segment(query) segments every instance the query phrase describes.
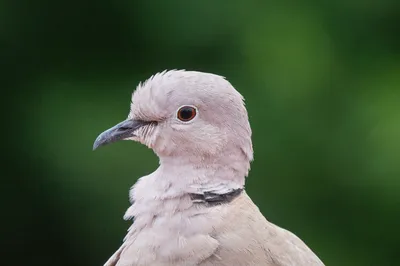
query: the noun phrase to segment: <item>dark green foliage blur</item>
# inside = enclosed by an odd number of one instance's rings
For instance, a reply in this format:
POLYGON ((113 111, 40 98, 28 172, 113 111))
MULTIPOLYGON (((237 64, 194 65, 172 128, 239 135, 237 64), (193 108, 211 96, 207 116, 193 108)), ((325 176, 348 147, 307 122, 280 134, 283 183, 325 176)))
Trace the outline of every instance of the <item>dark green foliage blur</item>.
POLYGON ((0 55, 3 116, 2 122, 3 148, 1 192, 2 211, 0 237, 2 248, 2 265, 81 266, 102 265, 120 245, 130 223, 122 220, 122 216, 129 205, 128 190, 138 178, 151 172, 158 166, 158 159, 150 150, 140 144, 124 141, 92 152, 92 144, 99 133, 126 118, 129 110, 130 96, 137 84, 156 72, 166 69, 184 69, 211 72, 225 76, 245 97, 252 127, 255 158, 247 184, 247 191, 269 220, 296 233, 312 248, 327 265, 351 266, 364 265, 399 265, 400 207, 400 2, 387 0, 288 1, 178 0, 159 1, 63 0, 1 0, 0 5, 0 55))

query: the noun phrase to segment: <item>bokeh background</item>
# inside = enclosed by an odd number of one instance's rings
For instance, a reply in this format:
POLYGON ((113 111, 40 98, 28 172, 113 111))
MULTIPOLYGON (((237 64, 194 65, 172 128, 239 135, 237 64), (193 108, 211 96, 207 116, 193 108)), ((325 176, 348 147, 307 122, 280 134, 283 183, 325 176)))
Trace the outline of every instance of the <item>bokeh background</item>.
POLYGON ((211 72, 225 76, 245 96, 253 131, 255 158, 247 184, 248 192, 269 220, 296 233, 316 252, 327 265, 351 266, 364 265, 399 265, 400 206, 400 1, 376 1, 346 0, 326 1, 237 1, 219 0, 187 1, 35 0, 2 0, 0 4, 0 53, 3 120, 2 127, 3 142, 1 194, 2 212, 0 233, 2 265, 46 265, 57 266, 102 265, 119 246, 129 225, 122 217, 128 206, 128 189, 138 178, 151 172, 158 166, 158 160, 152 151, 138 144, 122 142, 92 152, 92 144, 98 134, 126 117, 129 111, 130 95, 139 82, 164 69, 184 69, 211 72))

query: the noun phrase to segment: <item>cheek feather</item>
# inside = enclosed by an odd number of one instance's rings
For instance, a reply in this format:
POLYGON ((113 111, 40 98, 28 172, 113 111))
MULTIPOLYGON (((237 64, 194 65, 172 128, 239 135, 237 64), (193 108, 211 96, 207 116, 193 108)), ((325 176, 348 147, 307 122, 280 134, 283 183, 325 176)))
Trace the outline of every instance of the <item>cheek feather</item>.
POLYGON ((168 143, 172 148, 179 147, 179 150, 188 153, 200 155, 209 155, 216 154, 223 149, 227 142, 227 136, 217 127, 203 122, 199 120, 191 124, 174 124, 170 126, 174 131, 168 143))
POLYGON ((145 126, 139 129, 136 133, 137 137, 134 139, 136 140, 150 148, 153 148, 154 146, 155 141, 156 141, 158 129, 156 124, 150 124, 147 126, 145 126))

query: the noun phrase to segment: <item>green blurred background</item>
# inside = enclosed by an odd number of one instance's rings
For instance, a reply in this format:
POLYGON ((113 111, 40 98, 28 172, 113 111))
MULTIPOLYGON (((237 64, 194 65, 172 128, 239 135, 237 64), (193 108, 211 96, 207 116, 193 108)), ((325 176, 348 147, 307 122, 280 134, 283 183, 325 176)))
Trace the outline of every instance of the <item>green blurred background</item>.
POLYGON ((247 184, 248 192, 269 220, 296 233, 316 252, 327 265, 351 266, 358 265, 399 265, 400 181, 400 1, 376 1, 346 0, 328 1, 238 1, 218 0, 187 1, 36 0, 2 0, 0 4, 0 53, 3 118, 2 214, 1 225, 2 265, 102 265, 119 246, 129 225, 122 217, 128 206, 128 189, 138 178, 151 172, 158 166, 158 160, 151 150, 132 142, 120 142, 92 153, 92 144, 99 133, 125 118, 128 114, 131 94, 137 84, 156 72, 174 68, 211 72, 225 76, 245 96, 253 132, 255 158, 247 184))

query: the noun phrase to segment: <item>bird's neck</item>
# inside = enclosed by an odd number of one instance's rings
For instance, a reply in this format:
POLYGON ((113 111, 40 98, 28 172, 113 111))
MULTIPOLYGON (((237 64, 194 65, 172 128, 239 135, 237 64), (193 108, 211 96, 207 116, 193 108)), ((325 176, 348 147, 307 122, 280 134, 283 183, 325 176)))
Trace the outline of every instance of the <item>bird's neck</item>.
POLYGON ((131 200, 135 202, 135 198, 140 197, 164 199, 178 197, 191 194, 201 194, 206 192, 211 193, 223 194, 231 192, 238 189, 243 189, 245 184, 245 178, 249 169, 249 162, 242 160, 234 160, 228 156, 213 159, 209 158, 193 158, 186 156, 179 157, 176 156, 172 157, 160 157, 160 165, 154 172, 147 176, 141 177, 131 190, 131 200))
POLYGON ((152 173, 139 179, 130 191, 130 200, 132 205, 127 211, 125 215, 125 219, 129 219, 133 217, 140 217, 146 214, 161 212, 173 212, 188 208, 197 202, 209 205, 209 201, 225 201, 233 198, 239 195, 243 190, 245 182, 245 178, 249 169, 249 162, 241 160, 229 160, 229 155, 225 158, 211 159, 204 158, 200 159, 193 158, 187 157, 160 157, 160 166, 152 173))
POLYGON ((180 157, 160 157, 160 167, 156 172, 160 177, 169 181, 171 185, 178 184, 184 190, 188 190, 185 192, 215 192, 224 193, 233 189, 243 188, 245 183, 245 178, 248 172, 248 167, 249 163, 242 160, 238 161, 232 160, 226 157, 210 158, 205 157, 201 158, 185 156, 180 157))

